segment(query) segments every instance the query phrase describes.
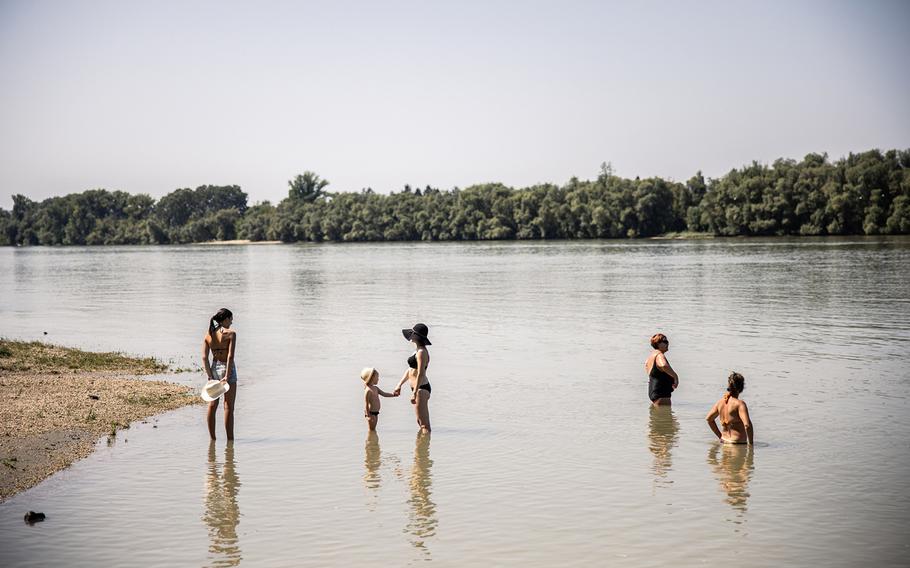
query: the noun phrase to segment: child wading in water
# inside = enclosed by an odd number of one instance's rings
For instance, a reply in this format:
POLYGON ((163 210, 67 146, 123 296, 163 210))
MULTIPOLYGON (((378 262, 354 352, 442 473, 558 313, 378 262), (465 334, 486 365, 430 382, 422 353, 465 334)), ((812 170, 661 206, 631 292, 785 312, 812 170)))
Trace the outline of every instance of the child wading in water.
POLYGON ((368 424, 369 430, 376 430, 381 405, 379 396, 390 397, 398 396, 398 394, 388 393, 382 390, 377 386, 379 378, 379 372, 374 368, 368 367, 361 370, 361 378, 365 384, 364 392, 365 414, 368 424))

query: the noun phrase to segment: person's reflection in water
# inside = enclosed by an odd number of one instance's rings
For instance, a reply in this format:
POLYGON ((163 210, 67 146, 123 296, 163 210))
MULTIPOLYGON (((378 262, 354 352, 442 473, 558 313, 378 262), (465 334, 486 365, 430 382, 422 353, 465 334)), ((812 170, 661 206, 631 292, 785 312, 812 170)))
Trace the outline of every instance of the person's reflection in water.
POLYGON ((365 487, 372 492, 368 500, 368 504, 370 511, 375 510, 377 497, 381 482, 381 477, 380 470, 382 463, 382 459, 377 431, 369 431, 365 444, 365 457, 364 462, 365 470, 363 478, 365 487))
POLYGON ((211 560, 211 566, 226 567, 240 565, 241 553, 236 530, 240 519, 240 514, 237 498, 238 491, 241 484, 236 471, 234 457, 234 441, 228 441, 225 449, 223 465, 218 463, 216 457, 216 442, 211 441, 208 451, 208 468, 206 480, 205 512, 203 518, 208 527, 210 541, 209 548, 209 556, 211 560))
POLYGON ((707 460, 718 480, 721 488, 727 495, 725 501, 736 511, 738 519, 733 522, 741 523, 747 510, 747 501, 750 495, 748 491, 748 484, 754 469, 752 445, 743 445, 714 443, 709 451, 707 460))
POLYGON ((410 490, 410 497, 408 501, 411 508, 408 525, 405 531, 411 534, 411 542, 414 547, 423 553, 425 560, 430 560, 430 552, 427 546, 427 539, 434 536, 438 522, 436 518, 436 504, 431 500, 432 490, 432 478, 431 471, 433 463, 429 453, 431 434, 427 432, 419 432, 416 439, 414 461, 409 482, 410 490))
POLYGON ((668 477, 669 473, 672 468, 672 457, 671 450, 677 444, 679 424, 670 406, 651 406, 650 410, 649 429, 649 448, 655 458, 652 466, 655 486, 660 485, 668 486, 673 483, 668 477))

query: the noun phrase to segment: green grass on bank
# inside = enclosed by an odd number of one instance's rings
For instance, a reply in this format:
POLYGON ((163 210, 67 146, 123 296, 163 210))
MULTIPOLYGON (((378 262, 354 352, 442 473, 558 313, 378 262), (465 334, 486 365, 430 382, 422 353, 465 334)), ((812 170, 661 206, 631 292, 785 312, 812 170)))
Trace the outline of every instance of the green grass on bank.
POLYGON ((145 374, 166 371, 169 367, 153 358, 137 358, 114 352, 99 353, 58 346, 37 341, 30 342, 0 339, 0 371, 13 372, 44 372, 79 371, 128 371, 134 374, 145 374))

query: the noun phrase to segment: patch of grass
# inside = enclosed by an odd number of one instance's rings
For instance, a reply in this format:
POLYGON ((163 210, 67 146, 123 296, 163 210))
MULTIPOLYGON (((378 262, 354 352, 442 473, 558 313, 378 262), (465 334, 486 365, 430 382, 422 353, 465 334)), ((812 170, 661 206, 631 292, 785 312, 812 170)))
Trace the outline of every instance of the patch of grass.
POLYGON ((92 422, 97 418, 94 408, 91 408, 86 417, 84 420, 86 422, 92 422))
POLYGON ((129 429, 131 424, 127 423, 122 424, 118 422, 111 422, 110 425, 111 429, 110 432, 109 437, 116 437, 118 430, 123 429, 129 429))
POLYGON ((15 457, 11 457, 13 458, 4 458, 2 461, 3 465, 7 467, 12 469, 16 469, 15 464, 16 461, 17 463, 17 458, 15 457))
POLYGON ((137 358, 114 352, 96 353, 34 341, 30 342, 0 339, 0 370, 12 372, 57 372, 61 369, 76 371, 126 371, 137 374, 144 374, 167 371, 168 366, 153 358, 137 358))

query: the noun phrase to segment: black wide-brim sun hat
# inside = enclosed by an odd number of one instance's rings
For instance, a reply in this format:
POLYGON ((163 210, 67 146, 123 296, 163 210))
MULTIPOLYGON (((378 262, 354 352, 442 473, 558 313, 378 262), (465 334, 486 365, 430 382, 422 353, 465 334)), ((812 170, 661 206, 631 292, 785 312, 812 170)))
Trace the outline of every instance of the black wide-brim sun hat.
POLYGON ((411 341, 412 337, 415 335, 420 338, 425 345, 433 345, 428 338, 428 328, 425 324, 419 323, 408 329, 402 329, 402 333, 406 340, 411 341))

